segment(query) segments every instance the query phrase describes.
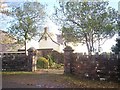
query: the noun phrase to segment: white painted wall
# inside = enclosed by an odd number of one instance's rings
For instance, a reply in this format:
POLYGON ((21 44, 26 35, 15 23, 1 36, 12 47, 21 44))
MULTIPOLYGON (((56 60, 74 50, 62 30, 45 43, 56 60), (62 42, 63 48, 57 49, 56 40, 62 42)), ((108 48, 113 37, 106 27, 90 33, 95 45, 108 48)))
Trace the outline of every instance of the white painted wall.
MULTIPOLYGON (((32 39, 32 40, 27 42, 27 47, 26 48, 29 49, 30 47, 34 47, 35 49, 39 49, 39 45, 38 41, 36 41, 32 39)), ((25 49, 25 47, 24 45, 21 49, 25 49)))
MULTIPOLYGON (((52 48, 57 51, 59 51, 59 45, 54 42, 48 37, 47 36, 47 40, 43 39, 40 40, 39 45, 39 49, 45 49, 52 48)), ((57 36, 55 35, 53 35, 51 36, 53 40, 57 42, 57 36)))
POLYGON ((87 50, 86 45, 84 45, 80 43, 76 44, 70 43, 68 43, 68 46, 71 46, 74 51, 74 53, 78 53, 76 52, 81 53, 87 53, 87 50))

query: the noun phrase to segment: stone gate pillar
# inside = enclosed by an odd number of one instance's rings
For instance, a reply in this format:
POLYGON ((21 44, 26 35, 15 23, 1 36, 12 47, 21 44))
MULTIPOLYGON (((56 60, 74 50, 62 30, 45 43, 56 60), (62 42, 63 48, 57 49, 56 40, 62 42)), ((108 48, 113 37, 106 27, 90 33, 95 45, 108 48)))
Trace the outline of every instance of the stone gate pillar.
POLYGON ((36 67, 37 62, 36 49, 33 47, 32 47, 28 49, 28 71, 36 71, 37 69, 37 65, 36 67))
POLYGON ((71 67, 72 55, 74 50, 69 46, 66 46, 64 49, 64 73, 66 74, 70 74, 71 72, 71 67))

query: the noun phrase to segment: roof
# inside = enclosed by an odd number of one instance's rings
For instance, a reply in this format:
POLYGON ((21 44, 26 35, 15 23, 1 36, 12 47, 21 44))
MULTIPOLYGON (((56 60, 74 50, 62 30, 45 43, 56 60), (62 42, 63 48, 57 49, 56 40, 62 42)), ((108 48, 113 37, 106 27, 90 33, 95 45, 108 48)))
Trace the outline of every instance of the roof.
POLYGON ((0 44, 8 44, 16 42, 16 39, 13 37, 7 32, 3 30, 0 30, 0 38, 1 36, 0 40, 0 44))
POLYGON ((22 45, 20 45, 16 43, 16 39, 10 35, 7 31, 1 30, 0 31, 0 52, 4 52, 12 50, 12 51, 14 50, 17 51, 15 50, 21 46, 22 45), (14 47, 14 48, 13 49, 13 47, 14 47))
POLYGON ((60 43, 55 41, 51 36, 49 32, 48 34, 47 27, 45 27, 44 30, 44 32, 38 42, 39 42, 44 38, 42 37, 47 37, 48 36, 52 41, 53 42, 58 45, 60 45, 60 43))

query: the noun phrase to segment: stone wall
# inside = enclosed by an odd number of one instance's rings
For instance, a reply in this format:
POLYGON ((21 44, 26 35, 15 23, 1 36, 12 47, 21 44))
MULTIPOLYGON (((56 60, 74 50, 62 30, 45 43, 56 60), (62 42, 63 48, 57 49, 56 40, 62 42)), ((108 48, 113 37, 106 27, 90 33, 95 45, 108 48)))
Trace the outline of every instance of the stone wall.
POLYGON ((119 70, 119 59, 118 55, 112 55, 114 54, 108 55, 91 55, 91 56, 80 54, 82 53, 73 53, 74 49, 73 51, 71 47, 71 49, 69 48, 70 49, 65 48, 64 51, 64 70, 65 74, 69 74, 68 73, 76 75, 79 77, 93 79, 93 80, 97 79, 102 80, 112 80, 116 81, 116 80, 120 79, 119 76, 120 73, 119 72, 120 68, 119 70))
POLYGON ((5 52, 1 54, 2 60, 2 71, 12 71, 15 70, 13 71, 21 70, 19 71, 23 70, 26 70, 27 62, 28 61, 24 59, 27 59, 25 57, 25 53, 23 52, 5 52))
POLYGON ((30 48, 29 50, 28 48, 28 55, 25 55, 25 52, 5 52, 0 54, 0 55, 2 58, 2 71, 36 71, 37 68, 36 67, 37 58, 36 54, 36 50, 34 48, 30 48))

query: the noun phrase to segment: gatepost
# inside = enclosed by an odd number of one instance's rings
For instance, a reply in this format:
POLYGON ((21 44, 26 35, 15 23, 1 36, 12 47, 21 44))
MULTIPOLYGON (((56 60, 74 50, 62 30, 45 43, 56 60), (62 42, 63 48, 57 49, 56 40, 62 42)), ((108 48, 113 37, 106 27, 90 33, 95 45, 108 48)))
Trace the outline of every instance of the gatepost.
POLYGON ((37 65, 36 67, 37 62, 36 49, 33 47, 32 47, 27 50, 28 52, 28 71, 36 71, 37 69, 37 65))
POLYGON ((64 49, 64 73, 67 74, 71 74, 71 69, 72 55, 74 50, 69 46, 66 46, 64 49))

